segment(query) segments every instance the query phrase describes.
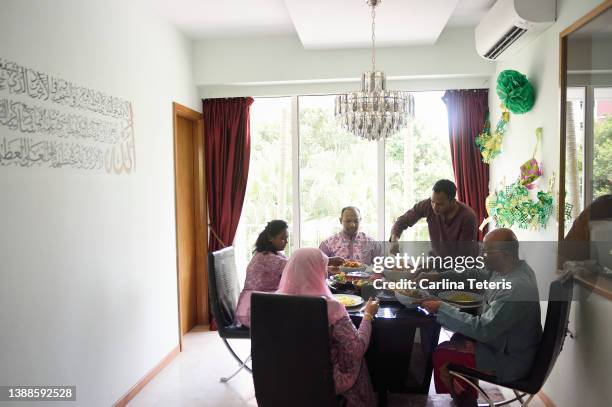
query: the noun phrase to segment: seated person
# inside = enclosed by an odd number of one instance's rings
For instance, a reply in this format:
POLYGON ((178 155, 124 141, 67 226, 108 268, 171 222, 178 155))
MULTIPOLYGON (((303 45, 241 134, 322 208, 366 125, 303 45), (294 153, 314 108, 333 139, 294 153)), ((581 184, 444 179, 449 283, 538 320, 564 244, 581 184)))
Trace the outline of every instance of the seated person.
POLYGON ((589 259, 591 255, 590 244, 591 239, 590 234, 590 227, 593 221, 612 220, 612 194, 608 194, 600 196, 596 199, 584 210, 579 215, 574 221, 563 242, 560 243, 561 248, 560 253, 562 260, 584 260, 589 259))
POLYGON ((364 316, 358 330, 354 326, 344 306, 333 297, 325 281, 327 274, 328 257, 318 249, 312 248, 304 248, 294 251, 285 269, 277 292, 283 294, 317 296, 323 296, 327 301, 331 357, 336 394, 341 395, 345 398, 347 407, 367 407, 377 405, 369 375, 364 359, 364 355, 368 347, 372 328, 371 323, 373 316, 378 312, 378 303, 372 300, 368 301, 365 307, 364 316))
POLYGON ((235 316, 236 322, 246 326, 250 326, 250 299, 253 291, 269 292, 273 292, 277 290, 281 278, 282 272, 288 260, 286 256, 282 253, 286 246, 288 241, 288 226, 286 222, 282 220, 273 220, 267 224, 256 240, 254 254, 250 262, 247 267, 244 287, 239 297, 235 316))
POLYGON ((518 258, 518 241, 511 229, 496 229, 485 235, 483 252, 487 269, 491 272, 488 282, 499 282, 503 279, 511 283, 511 289, 490 289, 485 291, 483 309, 480 315, 475 316, 462 312, 457 308, 436 299, 425 299, 420 301, 422 306, 429 312, 435 315, 437 322, 446 328, 457 333, 449 341, 441 343, 434 351, 433 358, 435 387, 438 393, 451 393, 460 406, 476 406, 477 395, 475 389, 460 380, 452 379, 448 371, 448 363, 461 365, 493 375, 503 381, 513 381, 525 377, 529 372, 540 342, 542 331, 540 320, 540 308, 537 284, 534 272, 526 263, 518 258))
POLYGON ((344 260, 353 260, 368 265, 372 265, 374 257, 383 255, 382 245, 364 233, 359 231, 359 225, 361 221, 361 217, 359 209, 353 206, 349 206, 342 209, 339 220, 342 226, 342 231, 326 239, 320 244, 319 249, 330 258, 329 264, 333 266, 341 265, 344 260))
POLYGON ((440 256, 470 255, 474 256, 478 255, 477 236, 477 219, 474 211, 467 205, 455 199, 457 189, 454 183, 449 180, 441 179, 434 184, 431 197, 417 203, 403 215, 399 217, 393 225, 389 241, 392 242, 391 253, 395 254, 399 252, 399 239, 403 231, 417 223, 420 219, 425 218, 427 222, 433 255, 440 256))

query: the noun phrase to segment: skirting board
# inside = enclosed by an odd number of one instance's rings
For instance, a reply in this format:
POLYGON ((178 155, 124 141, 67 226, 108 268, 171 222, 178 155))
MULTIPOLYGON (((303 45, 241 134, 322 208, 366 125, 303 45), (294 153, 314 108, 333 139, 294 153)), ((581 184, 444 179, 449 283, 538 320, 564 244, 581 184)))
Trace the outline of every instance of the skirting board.
POLYGON ((545 406, 548 407, 556 407, 554 403, 546 394, 542 389, 541 391, 537 393, 537 395, 545 406))
POLYGON ((154 367, 120 399, 112 407, 125 407, 160 371, 164 368, 179 354, 180 350, 178 345, 168 354, 154 367))

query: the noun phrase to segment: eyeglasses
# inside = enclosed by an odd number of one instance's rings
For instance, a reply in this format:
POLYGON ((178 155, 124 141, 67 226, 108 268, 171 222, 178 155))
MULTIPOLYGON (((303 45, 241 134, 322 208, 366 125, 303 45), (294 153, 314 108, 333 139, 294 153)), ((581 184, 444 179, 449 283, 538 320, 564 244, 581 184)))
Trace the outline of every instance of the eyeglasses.
POLYGON ((484 250, 485 249, 481 250, 481 253, 483 257, 488 257, 491 253, 500 252, 505 252, 505 250, 498 249, 494 249, 484 250))

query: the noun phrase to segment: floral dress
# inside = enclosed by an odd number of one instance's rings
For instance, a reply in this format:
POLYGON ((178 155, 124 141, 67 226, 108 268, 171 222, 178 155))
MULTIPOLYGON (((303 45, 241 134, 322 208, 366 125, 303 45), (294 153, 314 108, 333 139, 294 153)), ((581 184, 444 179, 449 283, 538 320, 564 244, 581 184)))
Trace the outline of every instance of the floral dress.
POLYGON ((331 357, 334 373, 334 378, 336 394, 342 395, 347 401, 347 407, 366 407, 377 406, 376 397, 372 386, 364 356, 369 344, 372 326, 370 321, 363 318, 358 330, 353 324, 348 315, 341 318, 330 326, 331 357))
POLYGON ((263 292, 273 292, 277 290, 279 285, 283 270, 288 260, 286 256, 281 253, 261 252, 255 253, 247 267, 244 287, 239 297, 236 311, 235 322, 246 326, 250 326, 250 300, 252 292, 256 291, 263 292))

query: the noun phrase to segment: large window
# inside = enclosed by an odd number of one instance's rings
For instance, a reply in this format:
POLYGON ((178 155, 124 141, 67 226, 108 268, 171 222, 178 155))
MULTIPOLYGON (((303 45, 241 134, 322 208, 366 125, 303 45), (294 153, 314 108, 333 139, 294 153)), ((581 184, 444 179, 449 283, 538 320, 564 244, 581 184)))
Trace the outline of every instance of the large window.
POLYGON ((603 195, 612 193, 612 87, 594 88, 594 131, 593 154, 593 200, 603 195))
POLYGON ((321 241, 342 229, 339 220, 340 210, 346 206, 355 206, 360 209, 362 216, 361 230, 372 236, 377 236, 377 163, 376 144, 358 138, 340 129, 334 116, 334 95, 330 96, 304 96, 299 98, 299 130, 300 230, 302 247, 318 247, 321 241))
POLYGON ((566 203, 572 205, 572 219, 566 219, 565 230, 570 230, 574 219, 584 209, 585 193, 584 177, 585 117, 585 112, 586 90, 582 87, 573 87, 567 89, 567 95, 568 101, 567 106, 566 147, 566 203))
MULTIPOLYGON (((317 247, 321 241, 342 229, 338 220, 342 207, 352 205, 359 207, 363 218, 359 229, 379 240, 387 240, 394 220, 417 202, 430 196, 433 183, 440 178, 453 179, 448 137, 447 114, 445 106, 441 99, 443 92, 419 92, 414 94, 416 105, 416 119, 408 128, 384 141, 367 142, 341 130, 334 117, 334 95, 269 98, 256 98, 251 108, 251 153, 250 170, 244 207, 235 243, 239 267, 243 271, 252 255, 253 245, 258 234, 270 219, 285 219, 290 225, 290 242, 286 251, 288 255, 296 247, 317 247)), ((428 240, 427 224, 423 221, 404 233, 402 240, 428 240)))
MULTIPOLYGON (((417 202, 430 196, 433 184, 438 180, 443 178, 454 180, 450 152, 447 111, 442 98, 444 92, 420 92, 414 94, 415 100, 415 119, 410 126, 385 141, 385 236, 389 237, 394 220, 417 202)), ((426 222, 423 218, 414 227, 410 228, 403 233, 402 240, 423 241, 430 240, 426 222)))
MULTIPOLYGON (((250 115, 251 119, 251 150, 249 174, 244 204, 238 229, 234 242, 238 269, 243 274, 247 264, 251 257, 258 234, 262 231, 268 221, 275 219, 282 219, 288 222, 291 230, 292 224, 292 210, 293 200, 291 170, 292 166, 292 146, 291 97, 281 98, 257 98, 251 107, 250 115)), ((293 243, 290 237, 285 253, 290 254, 293 243)), ((244 280, 242 275, 239 280, 244 280)))
POLYGON ((583 87, 567 87, 566 145, 566 202, 572 206, 571 219, 566 219, 565 230, 569 230, 573 221, 583 209, 595 199, 612 191, 612 87, 601 87, 585 86, 583 87))

